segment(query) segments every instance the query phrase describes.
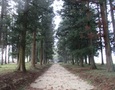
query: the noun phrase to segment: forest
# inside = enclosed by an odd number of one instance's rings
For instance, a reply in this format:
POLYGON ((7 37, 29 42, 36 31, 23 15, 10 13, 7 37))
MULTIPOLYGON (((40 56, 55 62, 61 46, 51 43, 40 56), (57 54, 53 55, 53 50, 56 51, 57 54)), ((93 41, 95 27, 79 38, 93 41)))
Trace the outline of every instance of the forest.
POLYGON ((1 55, 1 65, 6 64, 11 62, 17 62, 17 70, 22 71, 26 71, 25 64, 25 58, 27 63, 28 62, 31 61, 31 67, 35 69, 35 65, 39 60, 40 64, 41 65, 47 63, 49 59, 52 59, 53 49, 54 38, 53 34, 54 34, 53 28, 54 26, 52 20, 54 16, 52 7, 50 7, 52 3, 52 0, 47 1, 47 0, 42 1, 40 0, 1 0, 1 14, 0 37, 1 55), (12 61, 11 60, 12 57, 12 61))
POLYGON ((102 66, 104 64, 103 59, 103 49, 105 48, 106 59, 107 71, 114 71, 115 69, 114 70, 113 60, 111 54, 115 45, 114 44, 115 26, 114 17, 115 19, 114 12, 114 8, 115 8, 114 4, 114 0, 77 0, 79 1, 71 0, 65 0, 63 8, 64 7, 60 13, 62 17, 62 21, 57 31, 57 37, 59 40, 58 45, 57 43, 59 58, 65 62, 67 62, 71 60, 72 64, 78 63, 77 64, 83 67, 84 66, 83 64, 85 60, 85 64, 89 63, 90 64, 92 69, 96 69, 97 68, 95 64, 94 56, 98 56, 98 51, 102 52, 101 53, 102 60, 101 62, 102 66), (111 17, 111 21, 110 21, 109 17, 111 17), (109 25, 113 24, 112 25, 112 26, 109 25), (109 14, 110 12, 110 16, 109 14))
MULTIPOLYGON (((22 82, 27 85, 32 82, 54 64, 55 59, 57 59, 61 66, 65 67, 65 68, 73 73, 78 72, 82 78, 88 78, 93 73, 87 73, 88 70, 104 70, 97 73, 99 74, 106 72, 107 76, 108 74, 112 74, 112 78, 103 78, 99 80, 110 80, 115 79, 115 66, 113 62, 114 59, 111 54, 115 52, 115 0, 0 0, 0 86, 0 90, 18 90, 19 87, 23 87, 22 82), (63 3, 62 9, 54 12, 53 4, 55 1, 63 3), (56 25, 55 20, 56 13, 61 17, 61 21, 57 29, 55 29, 56 25), (94 57, 98 57, 100 51, 101 53, 101 64, 95 63, 94 57), (106 63, 104 63, 104 51, 105 53, 106 63), (58 40, 56 44, 55 40, 58 40), (86 74, 83 72, 86 71, 86 74), (54 58, 55 54, 56 58, 54 58)), ((113 84, 115 81, 113 81, 111 85, 107 90, 114 90, 115 88, 113 84)), ((91 79, 96 79, 95 82, 99 83, 102 81, 97 81, 99 77, 92 78, 96 75, 96 71, 91 79)), ((99 90, 105 90, 104 88, 99 90)), ((29 89, 32 90, 34 89, 29 89)))

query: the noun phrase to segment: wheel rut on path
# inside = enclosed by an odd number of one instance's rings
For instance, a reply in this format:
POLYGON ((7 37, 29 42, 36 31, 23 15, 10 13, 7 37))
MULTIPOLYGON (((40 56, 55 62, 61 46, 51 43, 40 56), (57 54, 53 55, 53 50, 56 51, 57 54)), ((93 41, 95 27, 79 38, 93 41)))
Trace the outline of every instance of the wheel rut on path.
POLYGON ((77 76, 76 76, 68 71, 60 65, 59 64, 55 64, 51 66, 42 76, 38 77, 38 79, 37 79, 29 86, 32 88, 27 90, 93 90, 94 86, 93 86, 89 84, 88 83, 77 76))

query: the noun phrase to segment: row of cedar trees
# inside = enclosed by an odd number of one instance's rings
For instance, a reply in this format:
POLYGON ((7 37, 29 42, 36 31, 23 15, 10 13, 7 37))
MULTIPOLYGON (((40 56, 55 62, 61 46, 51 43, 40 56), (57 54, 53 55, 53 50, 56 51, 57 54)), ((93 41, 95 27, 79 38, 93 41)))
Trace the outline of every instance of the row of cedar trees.
MULTIPOLYGON (((102 64, 104 64, 103 59, 102 43, 102 38, 104 39, 104 43, 106 56, 106 61, 107 71, 115 71, 115 70, 112 59, 111 53, 111 49, 109 35, 108 23, 107 12, 108 14, 107 9, 107 5, 109 1, 111 15, 112 21, 113 30, 114 34, 114 39, 113 39, 114 41, 112 42, 115 42, 115 25, 114 14, 115 6, 113 6, 112 2, 115 0, 67 0, 69 1, 65 0, 63 1, 68 2, 69 2, 68 4, 68 8, 70 3, 70 6, 73 5, 72 7, 75 7, 73 6, 77 7, 75 5, 80 5, 81 3, 85 3, 86 7, 84 8, 87 8, 86 15, 87 20, 91 21, 89 20, 91 20, 90 17, 91 17, 90 14, 91 16, 90 11, 90 5, 94 4, 95 6, 95 10, 97 10, 98 14, 98 25, 97 25, 99 30, 100 31, 96 32, 100 34, 98 38, 101 43, 99 47, 101 47, 100 50, 101 48, 102 60, 102 64)), ((90 52, 89 59, 89 63, 90 63, 92 68, 95 69, 97 68, 95 64, 93 51, 91 54, 90 52)), ((89 37, 90 41, 89 39, 90 46, 94 45, 97 43, 93 44, 93 43, 95 39, 92 38, 94 37, 92 33, 94 32, 91 32, 89 36, 90 38, 89 37)), ((63 33, 61 37, 59 40, 59 50, 60 48, 60 44, 62 41, 63 36, 64 38, 63 33)), ((89 22, 85 27, 85 29, 89 29, 93 26, 90 26, 89 22)), ((81 57, 80 62, 81 64, 79 65, 83 66, 83 61, 84 55, 83 57, 81 57)), ((63 15, 61 16, 68 17, 69 17, 70 20, 72 19, 71 18, 72 16, 63 15)), ((72 63, 74 64, 75 61, 73 55, 72 58, 72 63)), ((57 35, 60 37, 60 31, 58 31, 57 35)), ((87 64, 87 58, 85 55, 85 60, 87 64)), ((80 35, 82 40, 83 37, 84 39, 84 36, 82 35, 80 35)), ((68 35, 68 32, 65 32, 65 33, 66 35, 64 36, 68 35)), ((67 52, 66 51, 66 56, 68 56, 67 52)), ((67 28, 66 27, 65 31, 67 30, 67 28)), ((69 29, 71 29, 71 27, 68 28, 69 29)), ((73 43, 74 44, 76 41, 73 42, 73 43)), ((60 51, 58 51, 59 53, 60 55, 60 51)), ((76 18, 78 17, 79 18, 77 15, 76 18)), ((71 24, 71 21, 68 21, 70 22, 71 24)), ((61 28, 60 26, 59 30, 61 28)), ((80 44, 80 42, 77 43, 80 44)), ((62 57, 64 56, 62 55, 61 55, 62 57)), ((67 59, 67 58, 68 57, 64 58, 67 59)), ((71 40, 70 43, 71 45, 71 40)), ((64 43, 67 44, 69 43, 64 43)), ((79 48, 78 50, 80 50, 79 48)), ((65 6, 66 8, 66 5, 65 6)), ((85 17, 85 14, 84 15, 85 17)), ((77 31, 77 28, 76 29, 77 31)), ((66 41, 66 38, 65 39, 66 41)))
POLYGON ((31 62, 31 67, 34 68, 35 68, 35 64, 36 64, 38 60, 40 63, 40 65, 45 64, 47 64, 49 59, 52 59, 53 51, 53 26, 52 21, 53 17, 52 8, 49 6, 52 4, 52 0, 44 0, 43 2, 40 0, 1 0, 1 14, 0 21, 1 19, 0 26, 0 46, 2 54, 1 55, 1 64, 2 66, 5 60, 5 64, 8 62, 9 63, 9 54, 8 55, 8 61, 7 60, 7 52, 9 52, 7 48, 7 46, 11 47, 8 49, 12 49, 12 53, 11 51, 10 54, 13 56, 11 57, 17 58, 17 65, 18 63, 17 70, 20 71, 24 72, 26 71, 25 64, 25 57, 29 58, 29 59, 31 62), (3 58, 3 54, 5 51, 5 59, 4 61, 3 58), (12 7, 11 2, 14 2, 13 7, 14 8, 10 8, 12 7))

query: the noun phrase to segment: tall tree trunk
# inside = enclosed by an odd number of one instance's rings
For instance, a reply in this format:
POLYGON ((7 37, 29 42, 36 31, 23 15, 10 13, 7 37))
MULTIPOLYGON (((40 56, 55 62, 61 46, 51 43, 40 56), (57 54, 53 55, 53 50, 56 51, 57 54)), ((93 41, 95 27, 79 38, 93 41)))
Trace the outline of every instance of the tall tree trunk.
POLYGON ((84 58, 85 60, 85 64, 87 64, 87 56, 86 54, 84 58))
POLYGON ((97 69, 94 59, 94 55, 92 55, 90 56, 91 64, 91 69, 97 69))
POLYGON ((40 65, 44 64, 43 63, 43 40, 41 40, 40 47, 40 65))
POLYGON ((98 16, 99 21, 98 19, 99 23, 99 27, 98 25, 99 29, 100 37, 99 35, 100 43, 101 54, 101 65, 104 65, 103 52, 102 39, 102 31, 101 33, 102 29, 101 26, 102 24, 100 18, 100 13, 99 9, 100 9, 99 5, 97 5, 97 10, 99 15, 98 16))
POLYGON ((2 46, 2 53, 1 60, 1 64, 2 66, 4 62, 3 58, 4 50, 2 46))
POLYGON ((38 60, 38 49, 37 42, 36 40, 36 45, 35 50, 36 48, 35 57, 35 64, 37 64, 38 60))
POLYGON ((17 65, 19 61, 19 35, 18 37, 17 48, 17 65))
POLYGON ((1 58, 1 65, 3 65, 3 47, 4 49, 3 42, 3 22, 5 9, 5 0, 2 0, 1 3, 2 4, 1 9, 1 15, 0 20, 1 18, 0 23, 0 46, 2 54, 0 55, 2 55, 1 58))
POLYGON ((1 18, 0 30, 0 43, 2 49, 2 38, 3 26, 3 22, 4 14, 5 4, 5 0, 2 0, 1 5, 2 3, 1 10, 1 16, 0 20, 1 18))
POLYGON ((72 65, 74 65, 75 64, 73 54, 71 60, 72 58, 72 65))
POLYGON ((33 32, 33 37, 32 48, 32 52, 31 63, 31 67, 34 68, 35 68, 35 61, 36 57, 35 59, 36 55, 36 31, 33 32))
POLYGON ((46 53, 45 48, 46 50, 45 45, 45 41, 44 39, 43 48, 43 64, 46 64, 46 53))
POLYGON ((105 45, 106 61, 107 65, 107 71, 114 71, 115 70, 114 67, 111 54, 111 50, 109 36, 108 26, 106 12, 105 13, 106 9, 105 11, 106 6, 105 2, 104 2, 100 4, 101 14, 103 26, 104 37, 105 45))
MULTIPOLYGON (((12 63, 14 63, 14 59, 13 54, 12 54, 12 63)), ((13 51, 13 42, 12 44, 12 53, 13 53, 14 49, 13 51)))
MULTIPOLYGON (((93 69, 97 69, 94 59, 93 50, 91 50, 90 59, 91 68, 93 69)), ((91 38, 90 41, 91 48, 93 44, 91 43, 93 43, 91 38)))
POLYGON ((25 22, 23 25, 23 29, 20 34, 20 39, 19 52, 19 61, 17 70, 24 72, 26 71, 25 64, 25 52, 26 42, 26 38, 27 24, 28 11, 29 5, 29 1, 31 0, 25 0, 25 5, 24 10, 23 19, 26 19, 24 20, 25 22))
POLYGON ((79 59, 77 58, 75 58, 75 64, 76 62, 79 67, 79 59))
POLYGON ((84 67, 83 60, 82 56, 80 59, 80 66, 83 67, 84 67))
POLYGON ((102 42, 101 43, 101 65, 104 65, 103 53, 102 42))
POLYGON ((89 65, 91 65, 91 59, 89 54, 88 57, 89 65))
MULTIPOLYGON (((91 49, 90 60, 91 67, 92 69, 96 69, 95 61, 94 60, 94 56, 93 49, 91 49)), ((90 15, 89 4, 89 0, 87 3, 88 12, 87 13, 87 17, 89 23, 90 21, 90 15)), ((88 38, 90 39, 89 44, 90 47, 93 47, 93 37, 88 38)), ((90 28, 91 26, 87 24, 90 28)), ((89 32, 94 33, 92 31, 89 32)))
POLYGON ((26 71, 25 64, 25 45, 26 39, 25 41, 26 36, 26 32, 25 31, 21 32, 24 33, 20 35, 20 39, 21 43, 20 41, 19 52, 19 57, 18 66, 17 70, 24 72, 26 71))
POLYGON ((8 47, 8 63, 10 63, 10 59, 9 61, 10 57, 10 44, 8 47))
POLYGON ((7 47, 6 45, 5 52, 5 64, 7 64, 7 47))
POLYGON ((39 42, 36 42, 36 60, 37 58, 36 63, 39 62, 39 50, 40 52, 39 47, 39 42))

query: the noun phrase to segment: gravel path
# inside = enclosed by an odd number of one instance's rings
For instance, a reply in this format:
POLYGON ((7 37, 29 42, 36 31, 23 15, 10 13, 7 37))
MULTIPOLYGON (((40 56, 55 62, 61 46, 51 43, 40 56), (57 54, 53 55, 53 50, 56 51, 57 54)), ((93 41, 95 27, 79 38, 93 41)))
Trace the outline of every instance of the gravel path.
POLYGON ((58 64, 55 64, 51 66, 48 70, 49 71, 47 71, 41 76, 33 82, 30 86, 32 88, 34 88, 30 90, 93 90, 94 87, 90 85, 86 82, 81 79, 77 76, 76 76, 68 71, 64 68, 58 64))

